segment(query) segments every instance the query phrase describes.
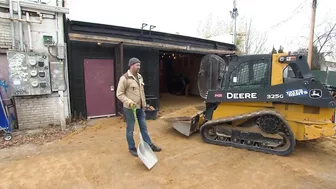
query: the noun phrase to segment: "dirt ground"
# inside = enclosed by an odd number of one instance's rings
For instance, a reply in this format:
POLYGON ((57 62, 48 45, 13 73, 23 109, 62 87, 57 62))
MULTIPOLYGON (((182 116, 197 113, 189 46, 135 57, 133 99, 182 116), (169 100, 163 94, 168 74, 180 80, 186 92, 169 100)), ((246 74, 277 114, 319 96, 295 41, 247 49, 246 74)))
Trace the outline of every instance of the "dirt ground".
MULTIPOLYGON (((310 142, 299 143, 291 157, 282 157, 232 148, 207 144, 202 141, 199 135, 195 134, 189 138, 182 136, 160 119, 148 121, 148 128, 153 141, 162 147, 163 151, 156 153, 159 159, 158 164, 151 170, 147 170, 140 160, 128 153, 125 138, 125 125, 122 119, 116 117, 93 120, 92 126, 77 131, 59 140, 42 145, 30 144, 0 150, 0 189, 6 189, 45 188, 52 189, 56 188, 85 189, 97 188, 101 189, 144 188, 149 189, 156 188, 179 189, 190 188, 195 189, 218 188, 263 188, 267 189, 278 188, 319 188, 336 188, 336 138, 331 138, 310 142)), ((162 110, 159 115, 163 115, 187 105, 200 103, 200 99, 194 98, 188 99, 181 97, 183 105, 178 99, 164 96, 165 101, 161 103, 162 110)), ((138 144, 138 131, 134 135, 138 144)))

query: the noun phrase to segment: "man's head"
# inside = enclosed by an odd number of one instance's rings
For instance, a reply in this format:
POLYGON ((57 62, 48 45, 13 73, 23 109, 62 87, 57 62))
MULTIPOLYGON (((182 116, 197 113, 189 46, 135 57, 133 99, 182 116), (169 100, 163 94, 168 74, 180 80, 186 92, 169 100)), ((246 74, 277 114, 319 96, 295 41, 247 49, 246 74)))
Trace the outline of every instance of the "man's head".
POLYGON ((129 68, 132 73, 139 73, 140 69, 141 61, 137 58, 134 57, 130 59, 128 64, 129 68))

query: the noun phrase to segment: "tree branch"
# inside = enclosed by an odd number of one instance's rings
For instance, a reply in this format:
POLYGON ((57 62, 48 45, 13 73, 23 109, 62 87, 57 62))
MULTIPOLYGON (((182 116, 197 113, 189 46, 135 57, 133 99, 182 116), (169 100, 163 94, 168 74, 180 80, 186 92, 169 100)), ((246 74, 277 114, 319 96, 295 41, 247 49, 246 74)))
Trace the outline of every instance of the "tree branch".
POLYGON ((336 27, 336 23, 335 23, 326 36, 325 40, 324 40, 323 44, 320 44, 320 50, 319 48, 318 53, 319 55, 324 46, 328 41, 329 37, 332 33, 335 27, 336 27))

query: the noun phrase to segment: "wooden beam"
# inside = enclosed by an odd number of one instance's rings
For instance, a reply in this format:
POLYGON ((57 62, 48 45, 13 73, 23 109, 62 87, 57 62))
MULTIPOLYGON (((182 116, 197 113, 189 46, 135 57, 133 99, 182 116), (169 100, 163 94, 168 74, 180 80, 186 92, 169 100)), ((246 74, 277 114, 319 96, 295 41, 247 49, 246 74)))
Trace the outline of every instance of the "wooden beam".
POLYGON ((128 45, 146 47, 150 47, 158 49, 167 50, 181 51, 199 53, 220 54, 233 54, 236 52, 235 51, 216 49, 212 49, 193 47, 188 46, 167 44, 155 42, 142 41, 138 40, 125 39, 112 37, 100 36, 83 34, 73 33, 69 33, 69 36, 70 40, 74 41, 91 42, 97 43, 98 42, 103 43, 118 44, 122 42, 124 45, 128 45))
MULTIPOLYGON (((119 75, 117 72, 117 82, 115 82, 115 89, 117 89, 120 77, 124 74, 124 65, 123 61, 124 57, 123 52, 123 43, 121 42, 117 44, 115 48, 115 61, 116 59, 115 65, 118 64, 120 64, 120 70, 119 75)), ((122 116, 125 122, 125 118, 123 117, 122 110, 123 105, 116 97, 116 110, 118 113, 118 114, 122 116)), ((116 69, 116 66, 115 67, 116 69)))
POLYGON ((121 68, 120 66, 121 70, 121 76, 124 72, 124 57, 123 48, 124 50, 123 46, 123 42, 121 42, 119 47, 120 49, 120 62, 121 66, 120 64, 121 68))

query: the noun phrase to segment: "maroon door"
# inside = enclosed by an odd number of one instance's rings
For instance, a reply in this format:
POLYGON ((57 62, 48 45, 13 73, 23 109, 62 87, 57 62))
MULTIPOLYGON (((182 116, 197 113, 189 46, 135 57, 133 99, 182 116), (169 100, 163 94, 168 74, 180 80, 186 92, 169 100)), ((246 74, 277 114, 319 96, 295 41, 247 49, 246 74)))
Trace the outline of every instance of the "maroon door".
POLYGON ((99 117, 115 115, 115 100, 114 77, 114 64, 113 60, 107 59, 85 59, 84 62, 85 91, 86 95, 86 100, 87 114, 88 118, 93 117, 99 117))

